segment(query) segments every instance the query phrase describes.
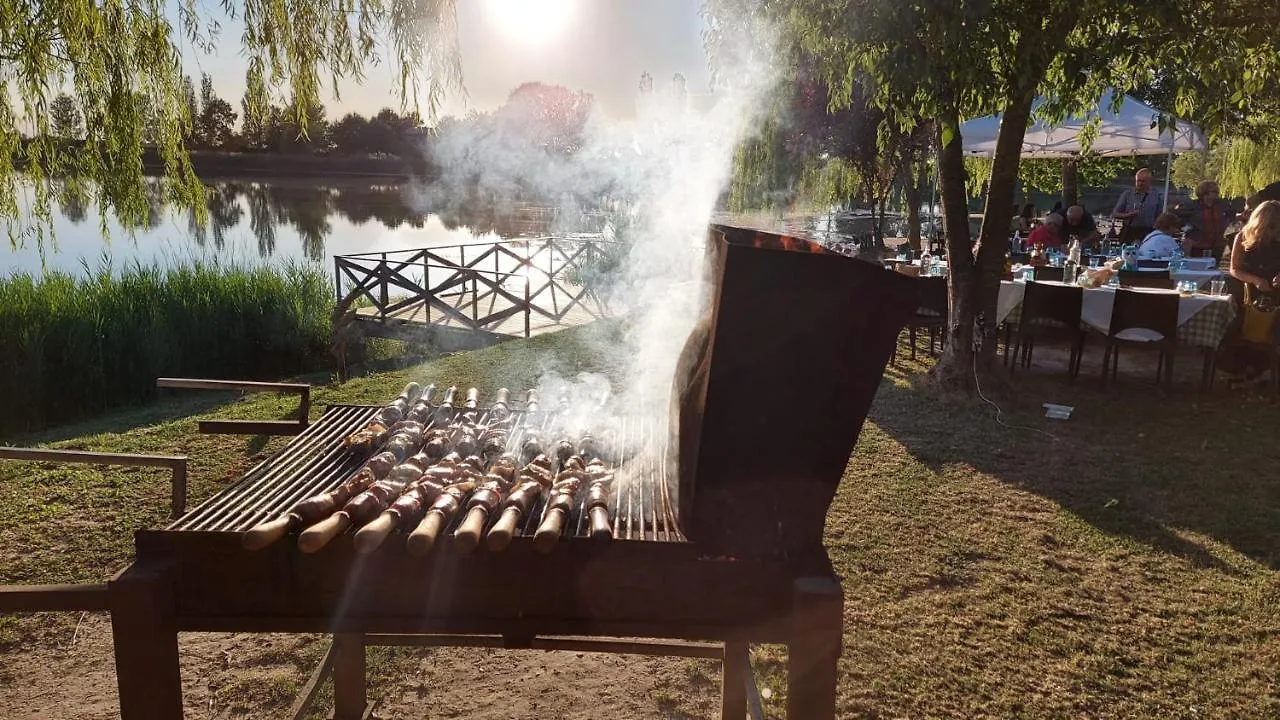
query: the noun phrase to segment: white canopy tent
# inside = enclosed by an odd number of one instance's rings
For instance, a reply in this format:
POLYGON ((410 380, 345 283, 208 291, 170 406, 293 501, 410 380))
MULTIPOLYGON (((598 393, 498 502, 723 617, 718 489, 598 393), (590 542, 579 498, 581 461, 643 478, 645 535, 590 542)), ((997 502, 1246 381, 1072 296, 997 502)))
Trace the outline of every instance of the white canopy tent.
MULTIPOLYGON (((1049 126, 1038 121, 1028 128, 1020 155, 1024 158, 1071 158, 1084 151, 1084 132, 1091 122, 1097 122, 1096 131, 1088 149, 1092 153, 1108 157, 1143 155, 1168 155, 1170 162, 1174 153, 1202 150, 1208 146, 1201 130, 1188 122, 1177 122, 1176 127, 1160 130, 1159 119, 1162 113, 1138 100, 1126 95, 1115 113, 1111 109, 1114 94, 1108 90, 1102 97, 1097 107, 1082 116, 1071 116, 1058 125, 1049 126)), ((964 153, 969 156, 990 157, 994 155, 1001 119, 999 114, 967 121, 961 125, 964 153)), ((1166 172, 1164 196, 1167 205, 1170 173, 1166 172)))

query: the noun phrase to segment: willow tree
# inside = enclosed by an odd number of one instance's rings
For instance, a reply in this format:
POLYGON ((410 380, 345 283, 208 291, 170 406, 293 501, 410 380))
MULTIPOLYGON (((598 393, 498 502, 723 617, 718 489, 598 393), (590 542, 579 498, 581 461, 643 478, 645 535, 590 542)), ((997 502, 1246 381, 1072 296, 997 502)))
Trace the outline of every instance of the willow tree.
POLYGON ((460 84, 454 0, 229 0, 211 5, 180 1, 177 28, 170 23, 162 0, 75 2, 64 0, 0 0, 0 213, 13 243, 29 232, 42 242, 51 228, 52 178, 62 178, 89 190, 100 210, 110 210, 128 226, 146 219, 149 206, 143 171, 144 142, 152 143, 170 181, 164 185, 168 201, 204 214, 205 199, 182 143, 195 121, 187 98, 179 43, 186 41, 199 52, 212 53, 219 41, 220 24, 231 17, 243 21, 242 37, 225 44, 249 60, 247 114, 259 118, 275 97, 294 109, 296 125, 305 132, 309 109, 319 105, 326 83, 336 92, 343 78, 362 80, 367 67, 387 60, 397 74, 401 103, 434 113, 448 87, 460 84), (53 98, 65 91, 85 120, 83 143, 60 142, 52 131, 53 98), (30 203, 22 200, 30 186, 30 203))
POLYGON ((1109 86, 1124 93, 1157 71, 1167 69, 1177 106, 1211 107, 1225 115, 1227 106, 1245 110, 1266 83, 1247 78, 1274 76, 1280 62, 1274 40, 1280 9, 1236 0, 1047 0, 1030 9, 1020 0, 796 0, 785 15, 806 48, 822 59, 835 102, 847 101, 861 77, 875 82, 875 98, 889 124, 907 128, 932 120, 937 128, 940 193, 948 242, 950 316, 948 342, 933 375, 944 387, 972 388, 978 377, 996 367, 997 300, 1007 246, 1008 220, 1020 164, 1020 151, 1037 96, 1046 98, 1038 112, 1049 122, 1092 106, 1109 86), (984 219, 976 245, 970 237, 961 121, 998 112, 1003 116, 992 163, 984 219), (1192 81, 1201 74, 1239 93, 1213 93, 1192 81))

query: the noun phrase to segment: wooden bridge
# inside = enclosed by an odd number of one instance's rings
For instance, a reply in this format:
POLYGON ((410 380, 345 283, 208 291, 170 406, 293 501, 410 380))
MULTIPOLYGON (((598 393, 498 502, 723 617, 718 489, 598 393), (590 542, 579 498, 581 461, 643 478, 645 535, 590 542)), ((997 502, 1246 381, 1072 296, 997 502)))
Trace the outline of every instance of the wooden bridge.
POLYGON ((593 234, 526 238, 396 251, 334 256, 334 273, 338 302, 351 302, 359 328, 365 335, 432 344, 443 349, 458 350, 484 346, 507 339, 532 336, 582 324, 610 315, 597 290, 599 279, 622 250, 618 244, 593 234))

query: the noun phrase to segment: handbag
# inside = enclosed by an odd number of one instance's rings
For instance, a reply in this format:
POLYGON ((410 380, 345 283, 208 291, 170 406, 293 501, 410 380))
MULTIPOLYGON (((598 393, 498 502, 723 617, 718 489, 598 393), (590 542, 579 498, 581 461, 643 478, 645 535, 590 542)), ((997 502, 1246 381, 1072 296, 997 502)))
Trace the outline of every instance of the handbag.
POLYGON ((1262 293, 1247 282, 1244 287, 1243 318, 1243 323, 1241 331, 1241 339, 1252 343, 1268 345, 1272 343, 1277 319, 1280 315, 1277 311, 1277 307, 1274 299, 1270 295, 1262 293))

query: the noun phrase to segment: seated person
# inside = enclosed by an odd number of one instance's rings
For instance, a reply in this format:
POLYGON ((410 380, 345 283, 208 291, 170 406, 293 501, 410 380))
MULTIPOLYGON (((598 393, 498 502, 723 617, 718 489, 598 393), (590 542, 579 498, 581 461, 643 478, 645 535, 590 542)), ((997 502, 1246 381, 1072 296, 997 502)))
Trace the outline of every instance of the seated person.
POLYGON ((1094 218, 1081 205, 1073 205, 1066 210, 1065 218, 1060 233, 1063 242, 1068 244, 1073 237, 1079 240, 1081 247, 1086 249, 1091 248, 1098 239, 1099 235, 1094 218))
POLYGON ((1061 247, 1062 241, 1060 229, 1064 219, 1059 215, 1051 214, 1046 217, 1044 221, 1032 231, 1027 241, 1029 247, 1041 246, 1045 248, 1056 247, 1061 247))
POLYGON ((1011 221, 1011 232, 1015 232, 1025 237, 1031 233, 1034 227, 1035 222, 1035 207, 1033 203, 1028 203, 1022 207, 1020 213, 1016 212, 1011 221))
POLYGON ((1143 239, 1136 254, 1139 259, 1164 259, 1172 257, 1175 251, 1183 249, 1183 243, 1172 235, 1179 230, 1181 222, 1178 216, 1171 212, 1165 212, 1156 217, 1155 228, 1143 239))

